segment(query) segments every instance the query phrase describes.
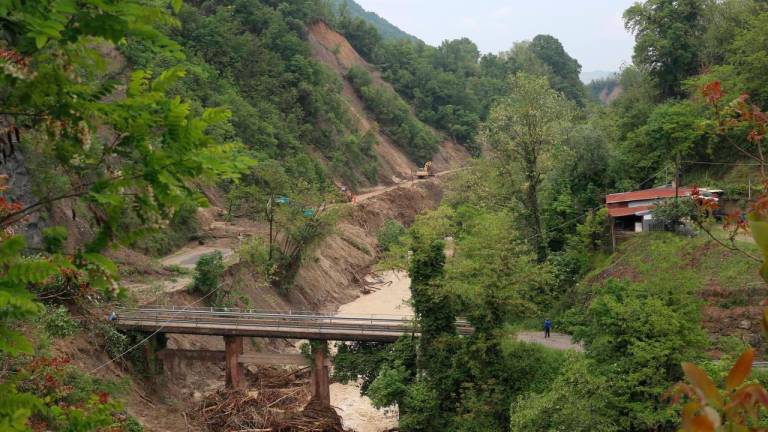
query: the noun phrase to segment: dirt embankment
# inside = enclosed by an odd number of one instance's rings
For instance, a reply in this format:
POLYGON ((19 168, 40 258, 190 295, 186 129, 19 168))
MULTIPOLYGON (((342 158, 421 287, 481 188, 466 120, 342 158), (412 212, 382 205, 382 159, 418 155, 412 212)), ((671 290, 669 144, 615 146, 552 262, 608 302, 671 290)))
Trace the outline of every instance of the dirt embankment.
POLYGON ((251 299, 255 308, 274 310, 306 310, 331 312, 360 295, 360 282, 368 273, 377 260, 377 232, 387 220, 394 219, 408 226, 420 212, 437 207, 442 196, 442 189, 437 179, 418 182, 384 191, 363 201, 348 209, 338 222, 333 234, 324 239, 305 260, 296 278, 294 286, 286 296, 279 295, 273 288, 268 286, 244 263, 236 264, 228 270, 229 283, 251 299))
MULTIPOLYGON (((376 192, 354 206, 349 206, 338 222, 334 233, 323 240, 305 260, 292 288, 287 295, 281 295, 273 288, 245 262, 237 263, 229 267, 225 275, 224 284, 248 297, 253 308, 280 311, 293 310, 336 311, 338 307, 353 300, 361 295, 361 286, 358 279, 366 276, 376 261, 377 232, 387 219, 395 219, 406 225, 411 224, 419 213, 437 206, 443 196, 439 177, 376 192)), ((224 382, 223 364, 181 361, 171 364, 151 403, 136 397, 131 397, 128 406, 130 412, 140 418, 149 431, 169 431, 187 427, 183 412, 207 394, 220 388, 224 382), (176 402, 158 402, 160 397, 176 402)), ((191 335, 169 335, 167 347, 176 349, 219 350, 224 349, 222 337, 191 335)), ((296 349, 287 341, 261 339, 252 339, 245 346, 246 352, 266 351, 272 352, 296 349)), ((161 303, 183 305, 192 303, 197 300, 184 291, 164 292, 161 303)), ((336 401, 345 405, 343 415, 359 414, 360 407, 352 407, 353 394, 347 394, 344 401, 336 401)), ((368 409, 366 416, 374 416, 368 409)), ((200 430, 193 424, 191 430, 200 430)))
MULTIPOLYGON (((359 98, 346 78, 346 74, 352 66, 362 67, 370 73, 376 84, 394 90, 391 85, 382 79, 379 71, 361 57, 343 36, 321 21, 309 27, 308 40, 314 57, 338 74, 343 84, 343 95, 362 132, 372 130, 377 141, 376 150, 380 165, 380 183, 385 184, 392 184, 409 178, 416 167, 395 143, 375 127, 375 120, 371 118, 365 108, 364 102, 359 98)), ((444 137, 432 162, 439 171, 457 168, 467 161, 470 157, 466 149, 434 130, 438 136, 444 137)))

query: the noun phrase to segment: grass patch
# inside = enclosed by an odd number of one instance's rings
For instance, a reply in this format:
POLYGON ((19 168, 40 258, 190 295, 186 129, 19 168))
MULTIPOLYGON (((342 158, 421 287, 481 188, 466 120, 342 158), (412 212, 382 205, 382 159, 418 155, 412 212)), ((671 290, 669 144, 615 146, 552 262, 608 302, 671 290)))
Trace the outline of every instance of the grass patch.
POLYGON ((368 246, 352 238, 342 235, 341 234, 341 239, 356 249, 364 253, 369 256, 373 256, 372 252, 368 246))

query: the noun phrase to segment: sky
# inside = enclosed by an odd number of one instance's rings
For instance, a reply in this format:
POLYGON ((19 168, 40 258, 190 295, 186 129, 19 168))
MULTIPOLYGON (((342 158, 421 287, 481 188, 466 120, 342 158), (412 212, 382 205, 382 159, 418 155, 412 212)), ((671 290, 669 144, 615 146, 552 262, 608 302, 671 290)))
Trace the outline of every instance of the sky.
POLYGON ((618 71, 622 65, 631 63, 633 36, 625 30, 622 19, 623 12, 637 0, 356 0, 367 10, 375 12, 407 32, 416 36, 431 45, 439 45, 443 40, 467 37, 476 43, 483 53, 495 53, 509 49, 515 41, 529 40, 538 34, 551 34, 560 40, 569 54, 580 62, 584 72, 601 70, 618 71))

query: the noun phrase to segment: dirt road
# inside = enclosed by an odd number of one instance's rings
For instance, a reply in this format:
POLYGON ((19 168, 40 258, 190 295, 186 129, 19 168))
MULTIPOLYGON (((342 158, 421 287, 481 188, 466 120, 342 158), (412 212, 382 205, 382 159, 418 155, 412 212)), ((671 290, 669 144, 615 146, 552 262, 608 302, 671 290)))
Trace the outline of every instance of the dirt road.
POLYGON ((174 265, 192 270, 202 256, 217 251, 221 252, 225 260, 226 260, 232 256, 234 252, 232 249, 223 247, 197 246, 192 247, 186 247, 160 260, 163 265, 171 266, 174 265))
POLYGON ((569 335, 558 333, 551 333, 551 338, 544 338, 543 332, 536 332, 524 331, 517 333, 517 339, 525 342, 536 343, 551 348, 559 350, 572 350, 580 352, 583 352, 583 348, 581 345, 574 343, 569 335))
MULTIPOLYGON (((392 186, 380 186, 363 190, 357 196, 357 201, 360 202, 398 188, 411 186, 418 182, 431 180, 429 179, 417 179, 404 181, 392 186)), ((457 169, 448 170, 436 173, 433 178, 439 178, 462 170, 467 168, 455 168, 457 169)))

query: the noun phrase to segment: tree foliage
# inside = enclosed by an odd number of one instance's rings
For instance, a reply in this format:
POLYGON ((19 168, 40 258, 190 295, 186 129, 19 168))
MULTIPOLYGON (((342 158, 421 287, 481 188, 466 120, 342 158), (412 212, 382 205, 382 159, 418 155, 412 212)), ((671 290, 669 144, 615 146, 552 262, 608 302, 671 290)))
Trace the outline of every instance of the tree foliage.
POLYGON ((539 189, 542 183, 549 156, 556 145, 560 144, 571 117, 571 107, 559 94, 552 90, 544 78, 518 74, 511 82, 510 94, 497 102, 491 111, 485 126, 484 138, 497 154, 499 161, 499 169, 506 178, 519 178, 520 186, 514 193, 517 200, 522 204, 527 231, 530 237, 530 243, 540 258, 544 256, 544 244, 539 197, 539 189))
MULTIPOLYGON (((120 78, 108 69, 102 53, 127 37, 141 39, 146 46, 172 57, 180 56, 179 47, 160 30, 177 24, 165 3, 80 1, 0 2, 0 49, 1 57, 0 90, 4 104, 2 120, 7 130, 14 131, 16 142, 36 132, 45 137, 45 155, 52 157, 61 173, 70 179, 71 187, 62 193, 39 197, 37 202, 16 202, 10 196, 8 188, 3 184, 0 250, 0 351, 4 355, 34 354, 30 342, 17 331, 22 322, 35 316, 41 310, 31 291, 44 287, 54 278, 79 280, 78 292, 87 293, 91 290, 106 298, 115 295, 116 265, 97 253, 114 239, 127 239, 120 220, 128 212, 147 223, 167 216, 189 199, 202 204, 201 196, 190 186, 190 179, 235 179, 252 161, 239 153, 238 142, 214 139, 209 131, 230 118, 227 109, 213 108, 193 112, 189 103, 167 92, 186 73, 180 66, 154 72, 135 69, 125 81, 124 92, 116 95, 120 78), (101 227, 98 234, 86 249, 70 256, 62 254, 63 232, 48 231, 45 255, 25 256, 25 240, 12 232, 20 219, 54 202, 80 197, 93 208, 101 227)), ((62 410, 52 398, 36 399, 40 395, 22 386, 14 376, 2 382, 4 395, 0 424, 11 430, 27 430, 30 415, 55 429, 90 430, 101 427, 115 427, 111 414, 117 405, 90 401, 71 402, 85 404, 88 410, 62 410)), ((172 7, 178 12, 181 3, 174 0, 172 7)))
POLYGON ((699 63, 700 39, 703 31, 701 21, 703 2, 699 0, 651 0, 643 3, 637 3, 624 12, 625 27, 635 35, 634 62, 637 66, 645 67, 653 78, 661 93, 666 96, 680 96, 682 92, 681 82, 699 71, 699 63))

